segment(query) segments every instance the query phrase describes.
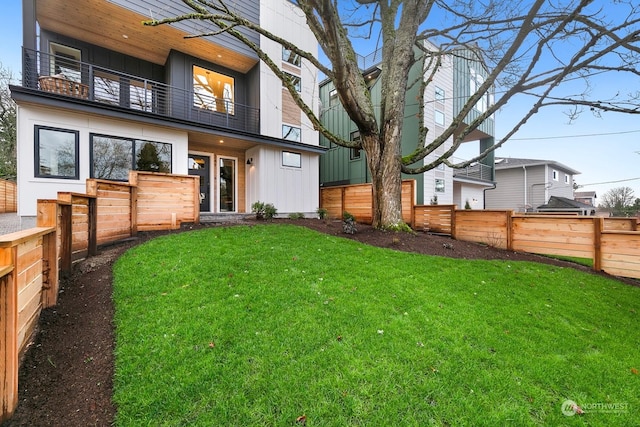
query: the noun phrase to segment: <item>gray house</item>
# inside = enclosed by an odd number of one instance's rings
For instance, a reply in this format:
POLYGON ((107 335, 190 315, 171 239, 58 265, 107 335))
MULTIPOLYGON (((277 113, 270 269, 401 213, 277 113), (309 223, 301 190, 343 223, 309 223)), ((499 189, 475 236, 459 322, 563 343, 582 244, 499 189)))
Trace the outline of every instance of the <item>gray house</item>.
POLYGON ((573 199, 573 191, 574 175, 581 173, 559 162, 548 160, 525 159, 511 158, 495 158, 495 176, 496 188, 485 192, 485 209, 509 209, 519 212, 530 212, 535 211, 537 207, 545 204, 552 196, 573 199))

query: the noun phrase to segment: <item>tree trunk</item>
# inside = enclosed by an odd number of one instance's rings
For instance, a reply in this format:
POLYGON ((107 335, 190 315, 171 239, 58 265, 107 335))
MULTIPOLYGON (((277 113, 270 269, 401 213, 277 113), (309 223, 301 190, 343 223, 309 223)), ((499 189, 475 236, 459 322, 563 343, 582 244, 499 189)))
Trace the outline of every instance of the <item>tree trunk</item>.
POLYGON ((374 228, 391 229, 399 229, 403 227, 401 196, 401 173, 400 150, 399 141, 393 139, 383 142, 379 140, 380 135, 368 135, 361 138, 367 157, 367 162, 372 178, 373 207, 372 212, 372 224, 374 228))

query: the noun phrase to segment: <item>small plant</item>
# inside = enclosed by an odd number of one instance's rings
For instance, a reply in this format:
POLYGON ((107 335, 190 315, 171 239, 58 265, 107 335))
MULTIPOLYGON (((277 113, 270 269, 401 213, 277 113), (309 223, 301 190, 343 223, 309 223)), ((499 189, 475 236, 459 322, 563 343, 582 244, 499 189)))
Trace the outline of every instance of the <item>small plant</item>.
POLYGON ((343 215, 343 232, 347 234, 354 234, 357 232, 355 216, 344 210, 343 215))
POLYGON ((293 220, 304 219, 305 217, 304 213, 298 212, 294 212, 296 213, 291 213, 289 214, 289 218, 293 220))
POLYGON ((473 208, 471 206, 469 200, 466 200, 464 208, 465 210, 469 210, 473 208))
POLYGON ((323 208, 317 208, 316 211, 318 218, 322 220, 327 218, 328 213, 327 209, 323 208))
POLYGON ((266 219, 270 220, 277 214, 277 210, 272 203, 265 203, 257 201, 252 204, 252 212, 256 214, 256 219, 259 220, 266 219))
POLYGON ((430 203, 432 205, 438 205, 438 199, 437 195, 435 195, 431 198, 430 203))

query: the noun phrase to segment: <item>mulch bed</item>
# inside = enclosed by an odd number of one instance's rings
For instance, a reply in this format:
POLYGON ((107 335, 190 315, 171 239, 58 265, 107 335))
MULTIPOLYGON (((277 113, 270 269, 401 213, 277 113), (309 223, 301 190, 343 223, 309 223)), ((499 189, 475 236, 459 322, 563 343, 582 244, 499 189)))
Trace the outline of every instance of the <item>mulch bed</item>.
MULTIPOLYGON (((42 312, 39 325, 21 366, 19 378, 19 405, 12 419, 1 426, 112 426, 116 410, 111 400, 113 388, 114 360, 114 336, 113 321, 114 309, 111 297, 112 264, 126 250, 140 243, 168 232, 139 233, 137 238, 102 248, 99 255, 80 262, 74 266, 74 272, 70 278, 62 281, 58 305, 42 312)), ((299 220, 277 219, 277 223, 293 223, 306 226, 321 232, 353 239, 368 244, 403 251, 465 259, 491 259, 540 262, 587 271, 586 267, 536 255, 501 250, 483 245, 453 240, 448 237, 422 233, 395 233, 376 230, 369 226, 357 224, 358 232, 353 235, 343 234, 341 221, 299 220)), ((203 224, 186 229, 214 227, 219 225, 203 224)), ((624 279, 626 283, 637 286, 639 281, 624 279)), ((243 223, 256 224, 252 220, 243 223)))

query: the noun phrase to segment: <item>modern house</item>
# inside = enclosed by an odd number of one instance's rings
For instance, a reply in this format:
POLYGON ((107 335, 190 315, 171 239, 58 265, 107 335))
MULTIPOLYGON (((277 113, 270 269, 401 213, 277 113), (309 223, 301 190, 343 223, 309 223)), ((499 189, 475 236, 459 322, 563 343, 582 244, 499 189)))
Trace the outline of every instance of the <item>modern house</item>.
POLYGON ((597 205, 596 200, 597 196, 595 191, 575 191, 574 194, 574 200, 594 207, 597 205))
MULTIPOLYGON (((257 53, 227 34, 193 38, 184 37, 213 31, 202 21, 188 21, 155 27, 143 26, 142 21, 177 16, 192 11, 181 2, 162 0, 151 3, 141 0, 90 0, 80 3, 61 0, 23 0, 23 85, 10 87, 18 108, 18 166, 19 216, 36 216, 36 199, 54 199, 59 191, 84 193, 86 178, 126 180, 130 169, 199 175, 202 213, 247 213, 255 201, 273 203, 279 212, 316 212, 319 199, 319 155, 326 150, 319 146, 319 137, 274 73, 258 59, 257 53)), ((317 43, 297 6, 286 0, 263 2, 236 0, 232 5, 244 16, 284 39, 294 40, 301 49, 316 54, 317 43)), ((246 36, 282 65, 309 106, 317 106, 317 71, 309 63, 262 36, 247 31, 246 36)))
MULTIPOLYGON (((410 70, 409 82, 430 78, 430 82, 424 95, 424 124, 429 130, 428 143, 443 133, 450 121, 462 108, 465 102, 484 80, 488 72, 476 53, 462 50, 455 55, 447 55, 442 58, 442 66, 433 76, 422 61, 417 63, 410 70)), ((417 189, 416 200, 417 204, 455 204, 462 208, 468 201, 471 208, 484 209, 484 191, 493 187, 493 155, 489 155, 480 162, 466 169, 455 170, 443 165, 419 175, 404 175, 402 179, 415 179, 417 189)), ((320 144, 329 149, 320 158, 320 184, 324 187, 371 182, 364 151, 337 146, 320 136, 320 144)), ((350 120, 339 101, 337 94, 331 81, 327 80, 320 83, 321 120, 326 127, 346 140, 356 140, 358 136, 357 128, 350 120)), ((419 84, 413 84, 407 89, 402 140, 402 154, 406 155, 413 151, 418 143, 419 127, 419 106, 416 100, 420 99, 419 84)), ((380 50, 365 57, 359 57, 360 67, 369 85, 373 106, 381 106, 380 61, 380 50)), ((478 143, 479 153, 494 144, 494 118, 490 118, 467 137, 465 143, 478 143)), ((490 95, 477 103, 474 110, 467 116, 467 123, 484 111, 493 101, 490 95)), ((422 164, 429 164, 453 145, 451 137, 446 143, 424 159, 422 164)), ((428 44, 429 48, 435 50, 435 46, 428 44)))
POLYGON ((574 175, 581 173, 556 161, 529 159, 507 158, 495 158, 495 174, 496 188, 486 192, 486 209, 509 209, 518 212, 534 212, 538 206, 546 204, 553 196, 573 200, 573 193, 574 175))

